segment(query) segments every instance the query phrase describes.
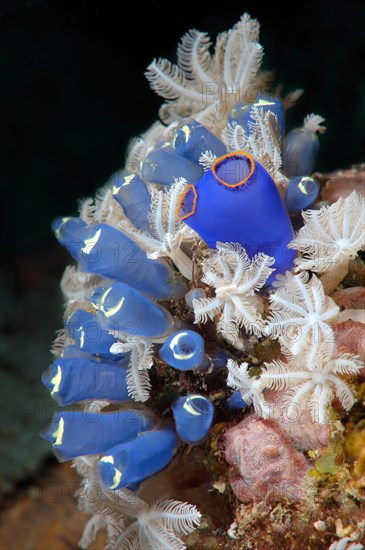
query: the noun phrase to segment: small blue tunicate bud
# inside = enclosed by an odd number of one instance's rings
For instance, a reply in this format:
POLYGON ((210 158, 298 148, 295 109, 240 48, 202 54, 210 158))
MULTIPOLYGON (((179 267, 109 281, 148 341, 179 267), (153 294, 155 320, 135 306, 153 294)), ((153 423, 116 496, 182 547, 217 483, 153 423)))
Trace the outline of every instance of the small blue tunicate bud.
POLYGON ((173 333, 171 336, 169 336, 161 348, 159 353, 162 360, 178 370, 190 370, 200 368, 204 369, 208 366, 209 362, 204 353, 204 341, 201 335, 191 330, 184 330, 173 333))
POLYGON ((208 398, 197 394, 191 394, 184 397, 180 397, 172 406, 173 413, 175 421, 176 429, 180 438, 186 443, 193 445, 201 444, 207 436, 213 421, 214 411, 214 406, 208 398))
POLYGON ((225 146, 217 137, 201 124, 195 121, 193 121, 184 125, 177 130, 174 136, 172 145, 177 153, 198 164, 201 156, 207 151, 209 151, 218 157, 219 157, 227 153, 227 150, 225 146))
POLYGON ((286 190, 284 201, 289 211, 294 212, 298 212, 307 208, 316 200, 319 192, 319 186, 317 181, 313 178, 309 176, 299 176, 290 179, 289 184, 286 190))
POLYGON ((186 304, 189 308, 189 309, 193 310, 193 300, 199 300, 206 297, 206 295, 205 291, 201 288, 194 288, 190 290, 189 290, 185 296, 185 300, 186 304))
POLYGON ((175 431, 170 427, 165 427, 144 433, 137 438, 121 444, 109 450, 99 461, 98 465, 101 479, 104 485, 109 489, 114 490, 132 486, 151 476, 165 468, 171 460, 177 446, 178 441, 175 431))
POLYGON ((170 146, 166 146, 154 150, 142 161, 142 178, 149 183, 169 186, 175 183, 175 179, 184 178, 189 182, 197 182, 203 173, 203 169, 200 165, 189 160, 177 154, 175 150, 170 146))
POLYGON ((103 453, 118 444, 138 436, 153 427, 155 422, 153 417, 150 413, 134 410, 127 410, 101 413, 83 411, 65 410, 56 413, 49 427, 41 434, 44 439, 52 442, 54 452, 60 461, 66 461, 80 456, 103 453))
POLYGON ((51 392, 52 397, 61 405, 66 405, 93 399, 106 399, 112 401, 122 401, 129 400, 127 384, 127 369, 122 366, 81 358, 57 358, 42 375, 42 382, 51 392))
POLYGON ((247 403, 242 399, 242 396, 240 390, 236 390, 230 397, 227 402, 227 404, 228 408, 233 409, 242 409, 247 407, 247 403))
POLYGON ((319 140, 316 132, 325 132, 325 128, 319 125, 325 120, 321 117, 316 115, 310 115, 305 119, 303 127, 291 130, 286 136, 285 145, 284 173, 289 177, 308 175, 312 174, 319 149, 319 140))
POLYGON ((221 349, 220 349, 215 352, 215 353, 212 358, 212 362, 214 370, 215 371, 226 369, 227 365, 227 361, 233 357, 230 353, 225 350, 221 349))

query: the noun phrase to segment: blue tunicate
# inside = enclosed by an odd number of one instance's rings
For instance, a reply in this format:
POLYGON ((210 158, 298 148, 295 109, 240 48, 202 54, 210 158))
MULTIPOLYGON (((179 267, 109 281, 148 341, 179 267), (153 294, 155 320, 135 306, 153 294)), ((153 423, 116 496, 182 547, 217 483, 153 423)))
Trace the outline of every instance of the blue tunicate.
POLYGON ((247 133, 250 134, 251 130, 250 124, 254 122, 251 116, 252 111, 252 107, 257 107, 261 109, 265 112, 270 111, 277 116, 280 134, 283 138, 284 134, 284 109, 282 101, 278 98, 267 94, 257 94, 255 103, 246 103, 240 102, 235 104, 229 115, 228 120, 229 123, 235 122, 244 128, 247 133))
POLYGON ((61 245, 65 247, 70 253, 73 256, 79 248, 80 242, 79 233, 83 231, 87 228, 87 224, 84 221, 77 217, 58 217, 53 220, 52 225, 52 230, 55 236, 61 245))
POLYGON ((207 436, 213 421, 214 411, 214 406, 208 398, 197 394, 191 394, 184 397, 180 397, 172 406, 173 413, 177 432, 180 438, 186 443, 193 445, 202 443, 207 436))
POLYGON ((225 369, 226 369, 227 364, 227 360, 232 359, 232 355, 228 352, 227 351, 222 349, 218 349, 215 353, 212 358, 212 362, 214 370, 215 371, 219 371, 225 369))
POLYGON ((80 456, 103 453, 116 445, 138 436, 143 432, 152 429, 155 422, 153 416, 146 412, 134 410, 128 410, 100 413, 83 411, 65 410, 56 413, 49 427, 41 434, 44 439, 52 442, 54 452, 60 461, 66 461, 80 456))
POLYGON ((173 320, 169 312, 164 308, 139 292, 130 286, 123 283, 117 283, 107 288, 102 288, 96 289, 89 299, 94 306, 99 310, 98 317, 103 327, 109 330, 119 331, 133 336, 140 337, 154 338, 162 336, 169 333, 173 328, 173 320))
POLYGON ((313 131, 309 128, 305 126, 302 128, 297 128, 292 130, 287 134, 285 142, 285 149, 284 172, 290 178, 297 176, 310 175, 312 174, 318 153, 319 149, 319 140, 315 130, 313 131))
POLYGON ((179 128, 176 132, 173 139, 173 147, 177 153, 198 164, 201 156, 207 151, 212 152, 215 156, 219 157, 227 153, 227 150, 225 146, 217 137, 201 124, 195 121, 190 122, 179 128))
POLYGON ((217 159, 214 164, 196 184, 187 186, 180 200, 179 217, 200 235, 211 248, 215 247, 217 242, 226 242, 239 243, 244 247, 251 258, 261 251, 275 258, 275 271, 268 279, 268 284, 274 279, 276 274, 291 270, 296 253, 286 247, 293 238, 294 234, 288 213, 274 181, 262 165, 245 152, 239 151, 217 159))
POLYGON ((185 300, 186 304, 189 308, 189 309, 193 310, 193 300, 200 300, 206 297, 206 295, 205 291, 201 288, 194 288, 190 290, 189 290, 185 296, 185 300))
POLYGON ((242 396, 240 390, 236 390, 230 397, 227 402, 227 404, 228 408, 233 409, 242 409, 247 407, 247 403, 242 399, 242 396))
POLYGON ((114 490, 132 486, 151 476, 165 468, 171 460, 177 446, 178 441, 174 430, 170 427, 165 427, 155 430, 146 432, 137 438, 121 444, 109 450, 99 461, 98 465, 101 479, 104 485, 109 489, 114 490))
POLYGON ((117 229, 106 224, 93 225, 88 227, 84 222, 80 225, 77 218, 57 218, 52 225, 56 236, 62 245, 66 247, 75 260, 78 261, 80 269, 86 272, 93 273, 121 281, 126 283, 156 299, 180 298, 186 293, 186 285, 176 277, 174 272, 168 264, 162 260, 154 260, 148 259, 145 252, 132 240, 126 235, 117 229))
POLYGON ((42 382, 51 392, 52 397, 61 405, 65 405, 79 402, 91 399, 106 399, 112 401, 122 401, 129 400, 127 384, 127 370, 122 366, 88 359, 78 358, 57 358, 42 375, 42 382))
POLYGON ((82 351, 90 354, 97 355, 106 359, 111 359, 115 361, 124 360, 125 354, 116 355, 110 352, 111 346, 116 343, 116 339, 104 328, 102 328, 95 314, 81 310, 77 310, 69 316, 65 322, 65 327, 70 338, 75 341, 76 346, 82 351))
POLYGON ((123 209, 124 215, 139 229, 150 233, 150 225, 148 219, 151 203, 151 198, 146 186, 142 179, 135 173, 130 174, 123 172, 113 176, 113 196, 123 209))
MULTIPOLYGON (((80 349, 76 344, 72 344, 67 346, 61 351, 60 357, 65 358, 78 358, 94 360, 98 360, 98 357, 97 357, 89 352, 85 352, 81 350, 80 349)), ((113 361, 115 361, 115 357, 113 357, 113 361)), ((108 359, 102 358, 106 361, 108 359)))
POLYGON ((181 330, 169 336, 161 348, 159 353, 162 360, 178 370, 190 370, 200 368, 204 369, 208 366, 209 362, 204 353, 204 341, 201 335, 191 330, 181 330))
POLYGON ((319 192, 319 186, 317 181, 309 176, 299 176, 290 179, 289 184, 286 190, 284 201, 288 209, 292 212, 298 212, 307 208, 316 200, 319 192))
POLYGON ((184 178, 189 182, 197 182, 203 173, 203 169, 200 165, 189 160, 177 154, 171 146, 166 146, 154 150, 142 161, 142 178, 149 183, 169 186, 173 184, 177 178, 184 178))

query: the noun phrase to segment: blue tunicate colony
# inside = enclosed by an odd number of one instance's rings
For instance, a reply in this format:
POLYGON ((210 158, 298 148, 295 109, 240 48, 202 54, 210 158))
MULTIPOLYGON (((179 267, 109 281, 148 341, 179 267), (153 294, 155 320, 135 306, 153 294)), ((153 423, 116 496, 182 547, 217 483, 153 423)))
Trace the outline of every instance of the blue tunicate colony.
MULTIPOLYGON (((198 377, 213 377, 223 371, 230 352, 216 347, 208 353, 201 330, 189 320, 194 300, 205 298, 205 291, 183 279, 172 264, 162 259, 150 259, 139 245, 121 231, 105 223, 87 223, 79 218, 57 218, 53 224, 54 233, 61 244, 67 248, 82 272, 99 275, 102 284, 86 297, 86 308, 73 311, 65 320, 65 329, 70 342, 43 375, 43 382, 61 408, 43 436, 50 441, 60 461, 90 454, 100 454, 98 465, 101 480, 108 489, 135 488, 144 480, 166 467, 180 444, 199 445, 206 439, 213 424, 215 408, 209 396, 188 390, 179 385, 170 403, 170 413, 159 417, 152 396, 143 410, 135 409, 127 387, 127 373, 130 351, 113 353, 110 348, 118 342, 118 334, 131 334, 137 341, 142 338, 154 343, 154 355, 170 376, 183 377, 194 371, 198 377), (104 399, 113 404, 123 404, 123 408, 105 412, 62 408, 104 399), (177 317, 176 303, 184 313, 184 320, 177 317)), ((311 175, 319 145, 316 133, 305 128, 292 130, 283 141, 284 173, 291 180, 282 198, 272 177, 259 162, 243 151, 228 153, 224 143, 200 123, 192 120, 178 126, 168 143, 161 143, 146 155, 138 173, 121 172, 113 183, 112 195, 123 210, 124 216, 139 230, 149 233, 150 191, 152 185, 166 190, 180 177, 189 184, 178 206, 178 217, 194 230, 208 246, 214 248, 217 242, 241 243, 251 258, 260 251, 274 257, 276 270, 266 284, 271 283, 277 273, 283 273, 292 267, 295 253, 286 247, 294 235, 290 216, 312 205, 318 195, 318 185, 311 175), (208 150, 217 158, 213 165, 205 172, 198 159, 208 150)), ((284 136, 284 109, 280 99, 266 95, 257 95, 254 105, 276 114, 280 133, 284 136)), ((252 104, 236 103, 229 114, 227 122, 239 124, 250 133, 252 104)), ((227 409, 248 406, 240 392, 236 391, 223 401, 227 409)))

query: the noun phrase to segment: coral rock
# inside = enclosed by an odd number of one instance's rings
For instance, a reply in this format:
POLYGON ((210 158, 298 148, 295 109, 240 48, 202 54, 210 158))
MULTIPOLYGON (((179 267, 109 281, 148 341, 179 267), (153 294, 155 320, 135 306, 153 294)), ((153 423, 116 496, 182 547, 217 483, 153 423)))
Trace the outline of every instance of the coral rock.
POLYGON ((297 501, 303 498, 303 488, 305 477, 309 467, 305 458, 294 446, 290 439, 280 431, 275 422, 271 420, 267 420, 251 415, 244 419, 241 423, 227 431, 224 437, 226 447, 225 452, 226 461, 230 464, 229 481, 236 496, 243 502, 249 502, 257 500, 278 501, 286 500, 297 501))
POLYGON ((365 361, 365 324, 351 320, 347 320, 347 321, 333 325, 336 343, 338 348, 343 352, 353 353, 360 356, 361 361, 365 361))
POLYGON ((331 297, 341 308, 346 309, 365 309, 365 287, 356 286, 351 288, 341 289, 334 292, 331 297))
POLYGON ((360 165, 359 169, 354 168, 346 170, 340 170, 328 175, 317 174, 320 183, 325 183, 325 185, 321 198, 330 202, 336 202, 341 197, 347 197, 354 190, 365 197, 364 167, 360 165))

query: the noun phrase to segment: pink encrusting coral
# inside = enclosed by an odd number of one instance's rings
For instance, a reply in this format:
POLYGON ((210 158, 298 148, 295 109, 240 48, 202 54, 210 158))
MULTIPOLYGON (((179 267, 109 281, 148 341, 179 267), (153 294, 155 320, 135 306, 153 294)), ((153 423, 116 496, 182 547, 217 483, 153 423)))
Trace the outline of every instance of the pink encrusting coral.
POLYGON ((349 288, 336 290, 331 296, 334 301, 343 309, 365 309, 365 287, 359 286, 349 288))
POLYGON ((330 430, 328 424, 322 424, 314 422, 308 409, 301 410, 299 415, 299 408, 297 411, 298 413, 295 418, 289 418, 287 414, 288 406, 285 395, 285 391, 281 390, 267 390, 265 393, 265 399, 266 403, 270 408, 272 412, 272 418, 274 418, 278 428, 291 439, 297 449, 303 451, 313 450, 325 447, 329 442, 330 430))
POLYGON ((364 197, 365 195, 364 166, 360 166, 359 168, 355 167, 347 170, 340 170, 328 175, 324 175, 318 174, 318 178, 321 184, 323 180, 324 187, 322 193, 321 192, 322 199, 331 202, 336 202, 341 197, 348 197, 354 190, 364 197))
POLYGON ((305 458, 294 446, 292 442, 278 427, 275 421, 259 418, 254 415, 249 415, 240 423, 227 431, 224 436, 226 461, 230 464, 229 479, 231 487, 238 499, 244 502, 263 500, 273 502, 286 500, 291 501, 297 501, 302 499, 304 495, 304 485, 309 466, 305 458))
MULTIPOLYGON (((333 326, 337 348, 340 353, 353 353, 360 356, 361 361, 365 362, 365 325, 350 319, 344 322, 336 324, 333 326)), ((364 366, 359 374, 365 371, 364 366)))

